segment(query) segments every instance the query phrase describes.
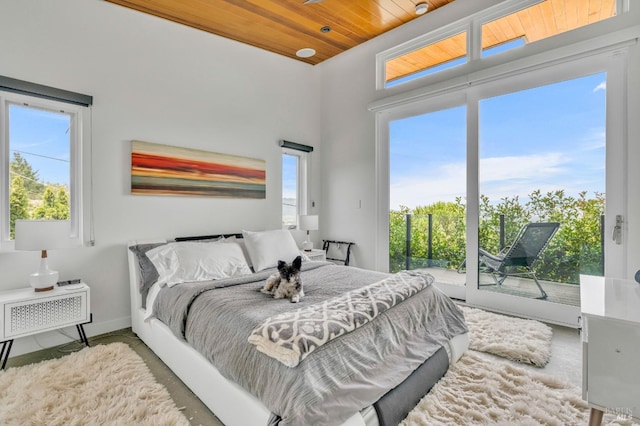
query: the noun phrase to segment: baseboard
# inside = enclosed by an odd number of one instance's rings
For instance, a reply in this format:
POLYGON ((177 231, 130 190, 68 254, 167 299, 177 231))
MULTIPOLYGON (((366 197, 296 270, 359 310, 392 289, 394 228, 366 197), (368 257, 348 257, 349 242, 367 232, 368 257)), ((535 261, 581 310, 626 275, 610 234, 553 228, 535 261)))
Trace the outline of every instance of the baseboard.
MULTIPOLYGON (((17 356, 69 343, 72 341, 79 340, 78 332, 75 326, 69 326, 61 329, 16 339, 13 344, 11 351, 11 357, 17 356)), ((107 321, 97 322, 93 322, 84 326, 87 337, 90 337, 129 327, 131 326, 131 317, 128 316, 107 321)))

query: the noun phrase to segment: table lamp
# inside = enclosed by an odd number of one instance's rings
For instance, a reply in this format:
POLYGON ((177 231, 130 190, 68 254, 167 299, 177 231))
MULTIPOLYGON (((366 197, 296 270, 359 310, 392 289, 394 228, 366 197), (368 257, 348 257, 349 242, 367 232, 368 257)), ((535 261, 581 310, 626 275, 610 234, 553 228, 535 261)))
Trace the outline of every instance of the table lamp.
POLYGON ((70 226, 70 221, 50 220, 15 220, 15 250, 41 251, 41 259, 38 271, 30 275, 29 282, 36 292, 52 290, 58 281, 59 273, 48 268, 47 253, 48 249, 64 248, 69 246, 70 226))
POLYGON ((318 215, 299 215, 299 228, 306 231, 306 235, 307 235, 306 239, 303 243, 303 247, 304 251, 311 251, 313 248, 313 242, 310 240, 309 231, 314 230, 319 230, 318 223, 318 215))

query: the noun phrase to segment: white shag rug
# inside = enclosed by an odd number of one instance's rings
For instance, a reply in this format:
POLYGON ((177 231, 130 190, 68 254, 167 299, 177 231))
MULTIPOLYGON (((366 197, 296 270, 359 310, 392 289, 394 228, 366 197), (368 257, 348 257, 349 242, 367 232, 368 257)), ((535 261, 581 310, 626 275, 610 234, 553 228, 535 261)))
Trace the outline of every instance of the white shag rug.
POLYGON ((460 306, 463 312, 469 329, 470 349, 493 354, 517 362, 531 364, 538 367, 544 367, 549 361, 551 353, 552 328, 538 321, 511 317, 464 306, 460 306))
MULTIPOLYGON (((587 425, 589 417, 589 408, 582 399, 580 389, 552 376, 536 372, 504 362, 487 359, 476 353, 468 351, 459 360, 406 417, 400 426, 465 425, 516 425, 520 426, 539 425, 557 426, 576 425, 587 425)), ((607 413, 602 424, 633 425, 633 421, 622 421, 607 413)))
POLYGON ((178 409, 164 386, 158 383, 141 358, 127 345, 122 342, 85 348, 78 352, 59 358, 21 367, 8 368, 0 373, 0 425, 172 425, 189 425, 188 420, 178 409))

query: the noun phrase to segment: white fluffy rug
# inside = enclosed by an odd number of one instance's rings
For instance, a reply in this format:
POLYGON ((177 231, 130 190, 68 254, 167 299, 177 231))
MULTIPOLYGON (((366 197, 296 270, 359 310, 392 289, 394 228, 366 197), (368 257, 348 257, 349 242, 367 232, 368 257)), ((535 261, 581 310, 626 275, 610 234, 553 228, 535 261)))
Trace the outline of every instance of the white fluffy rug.
POLYGON ((176 407, 165 387, 158 383, 141 358, 125 343, 113 343, 83 349, 61 358, 9 369, 0 373, 0 425, 189 425, 188 420, 176 407))
POLYGON ((461 425, 587 425, 589 414, 587 404, 582 400, 580 390, 553 377, 535 372, 504 362, 489 360, 476 353, 468 351, 462 357, 418 404, 401 424, 402 426, 461 425))
POLYGON ((518 362, 531 364, 543 368, 549 361, 551 353, 552 328, 538 321, 511 317, 464 306, 459 306, 463 311, 469 329, 470 349, 493 354, 518 362))

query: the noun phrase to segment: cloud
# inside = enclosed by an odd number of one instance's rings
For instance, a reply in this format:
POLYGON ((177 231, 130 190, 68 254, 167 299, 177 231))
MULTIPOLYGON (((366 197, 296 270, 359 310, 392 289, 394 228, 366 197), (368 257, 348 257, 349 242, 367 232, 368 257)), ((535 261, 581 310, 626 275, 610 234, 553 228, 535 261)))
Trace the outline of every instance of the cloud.
POLYGON ((602 129, 591 129, 589 135, 588 133, 584 139, 583 149, 588 151, 593 150, 604 148, 606 145, 606 130, 602 129))
POLYGON ((538 180, 544 180, 545 177, 556 175, 564 170, 559 166, 567 163, 562 154, 558 153, 548 153, 544 154, 537 154, 525 156, 513 156, 489 158, 480 160, 480 178, 481 184, 494 181, 501 181, 513 179, 523 180, 534 178, 538 180))
MULTIPOLYGON (((520 156, 492 157, 480 160, 481 192, 493 200, 516 195, 525 196, 535 189, 540 189, 545 192, 562 188, 560 183, 550 183, 554 177, 564 173, 570 160, 559 153, 546 153, 520 156)), ((437 201, 454 201, 456 197, 466 197, 466 164, 461 162, 444 164, 435 168, 425 176, 412 177, 406 176, 393 180, 390 186, 390 207, 396 210, 401 204, 410 208, 418 206, 431 204, 437 201)))
POLYGON ((466 166, 462 164, 455 167, 451 164, 445 167, 451 166, 457 172, 446 175, 435 171, 431 176, 411 177, 402 178, 390 185, 390 205, 392 209, 396 209, 401 205, 407 206, 411 208, 422 205, 427 205, 437 201, 453 201, 458 196, 466 197, 466 166))
POLYGON ((606 80, 596 86, 593 90, 594 93, 600 90, 602 90, 606 91, 606 80))

